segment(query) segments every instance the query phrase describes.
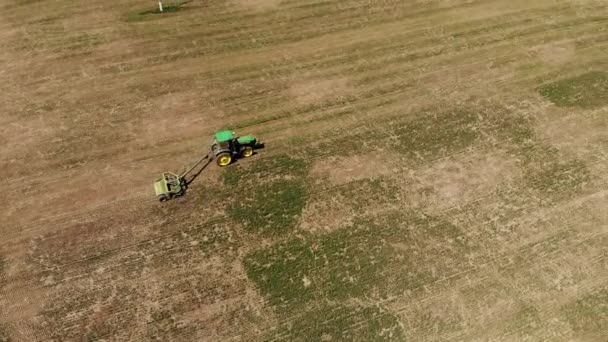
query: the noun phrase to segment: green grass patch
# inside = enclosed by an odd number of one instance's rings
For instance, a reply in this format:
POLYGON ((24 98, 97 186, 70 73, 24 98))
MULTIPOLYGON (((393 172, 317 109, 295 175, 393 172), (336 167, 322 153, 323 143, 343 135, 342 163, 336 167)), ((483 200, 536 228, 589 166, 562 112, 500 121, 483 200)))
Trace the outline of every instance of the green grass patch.
POLYGON ((228 212, 231 217, 244 224, 246 229, 255 232, 274 235, 279 235, 291 230, 295 225, 306 203, 306 183, 298 179, 293 180, 278 180, 267 184, 263 184, 255 188, 253 192, 236 199, 234 204, 230 208, 228 212))
POLYGON ((324 192, 314 195, 321 201, 330 199, 337 200, 343 205, 352 208, 353 211, 360 213, 369 208, 381 208, 398 200, 398 190, 395 190, 398 186, 394 180, 385 177, 370 179, 364 179, 353 181, 335 188, 332 182, 328 182, 317 186, 316 189, 326 189, 330 191, 324 192))
POLYGON ((524 305, 520 311, 516 314, 515 319, 516 324, 520 327, 533 328, 535 324, 539 324, 541 321, 540 313, 538 309, 534 306, 530 305, 524 305))
POLYGON ((280 155, 257 161, 247 167, 236 166, 228 169, 223 176, 224 185, 234 194, 228 209, 229 216, 244 225, 248 231, 269 235, 280 235, 290 231, 294 228, 307 201, 307 184, 305 178, 309 168, 308 163, 304 160, 283 155, 280 155))
POLYGON ((572 304, 568 305, 565 309, 570 325, 575 332, 584 334, 605 333, 608 325, 608 287, 604 287, 578 300, 572 304))
POLYGON ((484 130, 495 135, 500 140, 507 140, 518 145, 528 145, 533 142, 535 135, 531 118, 506 112, 504 108, 494 108, 493 115, 484 117, 484 125, 488 126, 484 130))
POLYGON ((580 160, 570 158, 559 153, 557 149, 549 146, 537 145, 538 146, 523 149, 522 153, 525 171, 525 185, 531 189, 538 191, 552 199, 568 198, 575 194, 580 192, 586 183, 591 180, 591 174, 585 163, 580 160))
POLYGON ((437 218, 417 213, 400 213, 383 217, 381 222, 362 221, 324 235, 293 238, 251 253, 244 260, 246 270, 249 277, 269 299, 270 303, 288 310, 293 310, 314 299, 342 300, 353 297, 377 296, 382 299, 393 293, 400 293, 405 290, 414 290, 435 279, 438 274, 448 274, 462 258, 462 247, 466 247, 463 235, 459 228, 437 218))
POLYGON ((530 143, 534 138, 534 131, 531 124, 531 119, 523 116, 514 114, 502 107, 489 104, 481 110, 475 107, 444 110, 433 108, 407 118, 385 123, 383 127, 388 126, 392 129, 384 129, 374 126, 368 129, 353 132, 336 130, 317 137, 318 143, 311 139, 305 140, 309 147, 300 153, 307 158, 316 158, 320 155, 348 155, 359 154, 376 150, 382 148, 401 153, 412 159, 424 162, 447 156, 480 143, 489 142, 489 137, 493 137, 497 140, 508 140, 517 144, 530 143))
POLYGON ((455 110, 455 111, 440 113, 425 113, 416 120, 399 125, 395 132, 398 136, 398 142, 397 149, 412 158, 421 159, 426 159, 449 154, 473 144, 480 139, 480 133, 478 125, 479 121, 479 116, 474 112, 463 110, 455 110))
POLYGON ((542 321, 539 310, 534 306, 526 303, 522 303, 521 309, 516 312, 511 319, 505 321, 505 328, 502 330, 507 334, 511 334, 517 332, 526 332, 533 331, 536 326, 540 325, 542 321))
POLYGON ((530 174, 528 178, 531 187, 537 190, 551 194, 571 193, 575 193, 581 190, 585 183, 590 179, 590 175, 589 171, 583 162, 578 160, 570 160, 562 162, 554 162, 550 163, 537 172, 530 174))
POLYGON ((291 322, 280 325, 277 333, 269 334, 265 340, 312 341, 404 341, 404 332, 395 316, 381 310, 377 307, 365 307, 361 306, 351 307, 334 304, 328 304, 314 310, 306 311, 291 322))
POLYGON ((255 281, 262 291, 270 296, 271 303, 275 305, 293 305, 307 302, 317 297, 336 299, 345 299, 352 296, 361 296, 382 280, 380 263, 386 263, 390 252, 390 247, 386 246, 379 237, 363 227, 353 229, 343 229, 336 233, 317 239, 294 239, 276 245, 269 249, 256 252, 246 258, 245 263, 249 277, 255 281))
POLYGON ((11 342, 12 340, 10 336, 8 328, 1 324, 0 325, 0 342, 11 342))
POLYGON ((608 104, 608 73, 604 72, 594 71, 576 77, 560 80, 543 86, 538 89, 540 94, 558 106, 565 107, 598 108, 608 104))
POLYGON ((222 178, 224 185, 228 187, 251 187, 262 182, 266 182, 281 178, 287 179, 306 176, 310 166, 308 161, 302 158, 297 158, 286 155, 277 155, 258 160, 246 167, 236 164, 231 166, 223 173, 222 178))

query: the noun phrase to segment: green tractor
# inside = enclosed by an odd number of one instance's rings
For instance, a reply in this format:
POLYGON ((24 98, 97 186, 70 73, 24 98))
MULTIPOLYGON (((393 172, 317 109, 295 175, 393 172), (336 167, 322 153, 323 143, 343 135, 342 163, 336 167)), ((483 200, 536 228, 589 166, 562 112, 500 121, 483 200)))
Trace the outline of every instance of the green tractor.
POLYGON ((196 164, 186 171, 181 174, 177 174, 170 172, 164 172, 161 177, 154 183, 154 187, 157 198, 162 202, 184 195, 188 186, 214 158, 218 166, 224 167, 230 164, 236 159, 249 157, 253 155, 255 150, 264 146, 254 136, 244 136, 240 137, 236 136, 234 132, 227 130, 215 133, 210 153, 199 160, 196 164), (186 176, 205 160, 208 161, 199 172, 190 178, 190 180, 186 180, 186 176))
POLYGON ((243 158, 248 158, 254 154, 254 150, 264 146, 253 136, 235 136, 234 132, 227 130, 217 132, 214 136, 215 138, 211 147, 211 154, 216 160, 217 166, 224 167, 232 163, 234 159, 243 158))

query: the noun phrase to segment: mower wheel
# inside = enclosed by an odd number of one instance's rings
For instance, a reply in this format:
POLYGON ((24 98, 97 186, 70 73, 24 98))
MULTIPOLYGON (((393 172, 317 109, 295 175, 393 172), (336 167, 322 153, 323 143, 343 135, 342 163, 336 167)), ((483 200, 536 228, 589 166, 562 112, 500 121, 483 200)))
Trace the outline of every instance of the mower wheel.
POLYGON ((166 195, 163 195, 159 196, 159 201, 161 202, 165 202, 169 200, 169 197, 166 195))
POLYGON ((253 155, 253 148, 250 146, 242 146, 240 150, 240 155, 245 158, 249 157, 253 155))
POLYGON ((228 165, 232 162, 232 158, 230 154, 231 153, 223 152, 218 155, 216 159, 216 162, 218 166, 223 167, 228 165))

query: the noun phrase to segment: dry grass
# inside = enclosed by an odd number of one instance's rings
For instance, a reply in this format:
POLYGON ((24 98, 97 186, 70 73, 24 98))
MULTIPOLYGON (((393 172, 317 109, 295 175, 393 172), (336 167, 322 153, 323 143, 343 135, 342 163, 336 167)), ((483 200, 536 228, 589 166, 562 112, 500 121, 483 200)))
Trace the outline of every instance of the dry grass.
POLYGON ((321 340, 589 340, 605 338, 606 306, 607 159, 606 6, 602 1, 362 1, 288 1, 234 0, 190 1, 163 15, 153 13, 154 3, 138 0, 112 4, 94 0, 76 6, 66 1, 5 0, 0 11, 0 93, 0 178, 5 186, 0 245, 0 340, 305 340, 312 337, 321 340), (205 153, 212 132, 223 127, 237 127, 240 133, 259 135, 269 145, 263 152, 224 171, 209 167, 193 184, 187 196, 161 206, 154 200, 150 185, 160 171, 177 170, 205 153))

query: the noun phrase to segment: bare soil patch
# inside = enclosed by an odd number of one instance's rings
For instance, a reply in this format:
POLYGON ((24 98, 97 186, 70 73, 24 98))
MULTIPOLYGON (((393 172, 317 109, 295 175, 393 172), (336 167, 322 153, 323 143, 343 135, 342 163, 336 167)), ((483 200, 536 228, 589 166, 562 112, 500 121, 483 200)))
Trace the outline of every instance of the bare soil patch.
MULTIPOLYGON (((605 98, 605 36, 602 1, 555 0, 337 1, 221 0, 188 5, 188 10, 161 15, 129 17, 155 5, 139 0, 127 7, 91 0, 74 7, 64 2, 14 1, 0 11, 1 92, 6 100, 0 104, 0 176, 7 191, 0 245, 4 265, 0 271, 0 340, 249 340, 355 340, 378 336, 416 340, 573 340, 589 322, 602 322, 588 303, 604 304, 604 297, 588 297, 606 278, 606 177, 605 98), (150 186, 160 171, 181 169, 204 151, 214 130, 240 124, 239 133, 260 136, 268 147, 249 160, 203 172, 184 197, 159 205, 150 186), (591 171, 584 187, 554 187, 571 195, 550 201, 542 190, 527 189, 521 164, 505 151, 520 143, 542 150, 560 149, 550 156, 572 156, 591 171), (510 115, 546 86, 545 100, 521 113, 537 122, 535 141, 516 122, 500 124, 500 131, 488 129, 476 110, 462 117, 433 114, 474 104, 491 110, 498 99, 510 115), (413 122, 397 134, 393 123, 427 110, 432 119, 413 122), (329 146, 336 157, 313 152, 329 146), (360 134, 367 125, 380 135, 360 134), (387 145, 397 150, 367 153, 387 145), (519 142, 499 144, 519 134, 519 142)), ((570 171, 552 167, 544 178, 569 177, 570 171)))
POLYGON ((204 94, 193 91, 182 92, 166 94, 150 101, 141 118, 141 123, 139 127, 134 127, 136 130, 135 135, 140 143, 153 146, 168 140, 172 140, 177 138, 202 136, 214 129, 208 125, 221 117, 221 113, 216 110, 209 110, 200 105, 204 99, 204 94))
POLYGON ((350 206, 346 202, 343 198, 337 198, 335 197, 329 200, 325 199, 314 199, 308 202, 306 206, 303 210, 299 224, 300 228, 308 231, 317 232, 331 231, 336 229, 345 227, 351 224, 358 213, 350 206))
POLYGON ((52 143, 58 129, 57 124, 48 118, 48 115, 42 114, 34 118, 10 121, 0 127, 0 142, 6 146, 11 146, 11 148, 0 151, 0 158, 8 162, 14 162, 18 159, 22 158, 23 154, 30 153, 41 150, 41 145, 52 143))
POLYGON ((567 63, 571 61, 575 58, 576 54, 576 47, 574 42, 568 41, 570 42, 556 43, 552 43, 536 47, 531 50, 534 53, 544 62, 550 65, 554 66, 558 66, 567 63))
MULTIPOLYGON (((345 186, 350 187, 351 183, 364 180, 372 180, 384 177, 398 176, 402 168, 394 156, 384 151, 377 151, 372 153, 356 154, 349 156, 332 156, 315 161, 308 177, 321 188, 328 188, 345 186)), ((358 208, 353 202, 353 198, 339 194, 334 194, 330 197, 321 195, 311 197, 304 208, 299 224, 301 228, 310 231, 328 231, 347 226, 353 223, 354 218, 376 213, 384 208, 385 203, 371 203, 363 208, 358 208)), ((361 187, 357 196, 365 196, 366 189, 361 187)), ((352 187, 357 188, 357 184, 352 187)))
POLYGON ((304 105, 318 104, 323 101, 335 99, 348 95, 353 90, 349 83, 348 79, 343 77, 337 77, 339 78, 321 79, 312 79, 299 81, 295 81, 293 85, 289 89, 289 94, 294 97, 299 104, 304 105))
MULTIPOLYGON (((546 0, 541 0, 533 2, 522 0, 513 0, 509 1, 489 1, 476 4, 476 6, 460 8, 460 7, 446 11, 445 17, 453 20, 461 18, 463 16, 476 20, 484 19, 507 15, 511 13, 520 11, 526 9, 536 7, 544 3, 550 3, 546 0)), ((465 1, 465 3, 469 4, 473 1, 465 1)))
POLYGON ((402 168, 397 159, 396 155, 389 152, 382 151, 372 152, 373 153, 357 154, 346 157, 338 156, 334 156, 317 160, 313 165, 311 172, 312 179, 318 182, 327 180, 334 185, 339 185, 362 179, 373 179, 382 176, 398 175, 402 168))
POLYGON ((282 0, 232 0, 238 5, 251 9, 258 11, 263 11, 273 9, 278 7, 282 0))
POLYGON ((608 153, 605 148, 608 144, 608 114, 606 109, 583 111, 576 114, 571 113, 566 117, 560 120, 543 120, 536 128, 537 133, 542 139, 568 153, 578 157, 594 160, 598 157, 607 157, 608 153))
POLYGON ((409 201, 421 203, 426 203, 429 207, 441 210, 464 204, 494 189, 501 184, 505 184, 519 177, 521 173, 516 160, 504 151, 494 152, 475 152, 463 154, 433 163, 432 166, 410 172, 406 177, 407 181, 404 190, 409 201))
MULTIPOLYGON (((594 276, 605 268, 606 258, 602 251, 606 232, 606 213, 599 208, 606 206, 606 191, 598 191, 552 208, 531 211, 532 215, 522 210, 521 215, 509 215, 506 221, 518 222, 520 228, 513 234, 513 239, 506 238, 500 233, 494 235, 492 244, 484 246, 492 251, 474 268, 466 272, 466 276, 439 282, 410 297, 388 302, 388 306, 392 312, 401 316, 408 326, 411 336, 429 335, 436 341, 458 338, 470 340, 478 336, 499 336, 504 339, 519 339, 530 336, 548 338, 556 332, 565 337, 572 333, 570 325, 561 317, 550 322, 543 319, 546 315, 553 315, 576 301, 580 294, 602 286, 602 281, 594 276), (576 231, 568 230, 569 225, 576 225, 576 231)), ((478 217, 472 217, 474 225, 468 224, 469 233, 475 230, 475 225, 482 227, 489 224, 478 217)), ((483 214, 506 217, 483 204, 483 214)), ((534 200, 523 205, 535 207, 534 200)), ((472 260, 477 256, 473 253, 469 256, 472 260)), ((577 312, 573 317, 581 317, 577 312)))

